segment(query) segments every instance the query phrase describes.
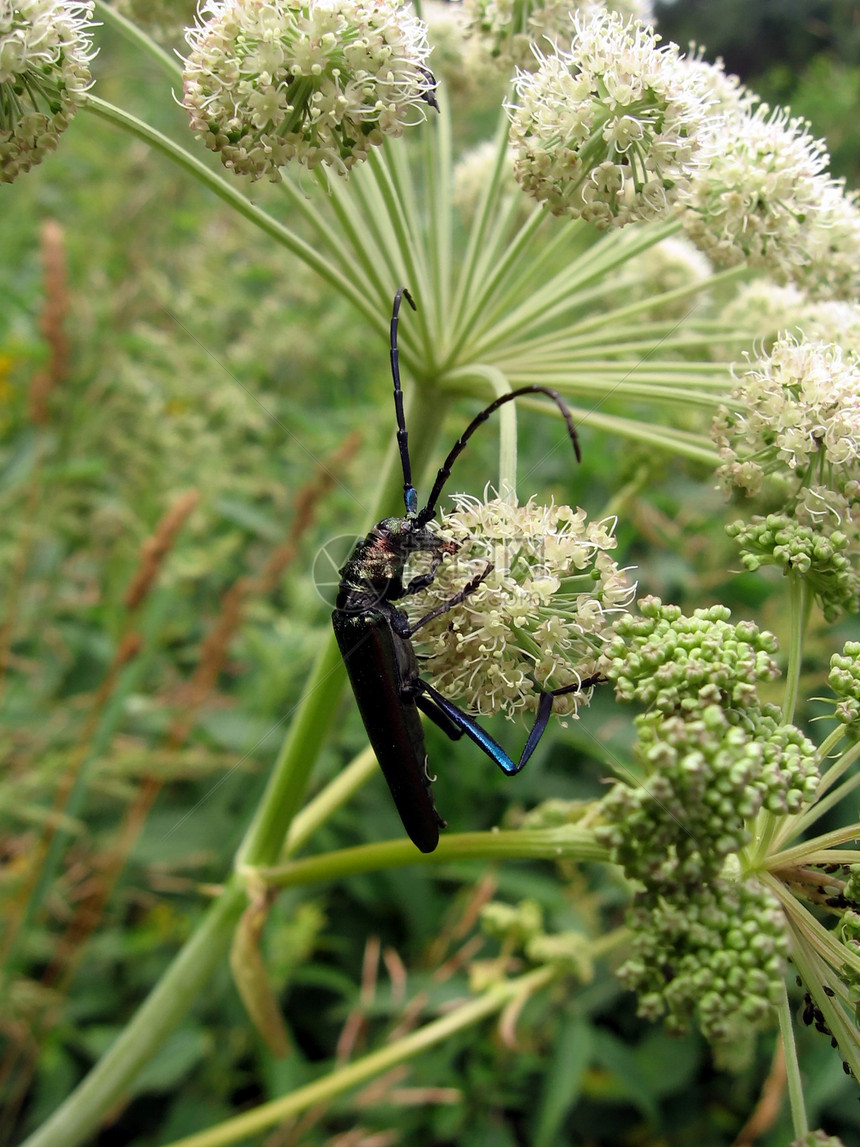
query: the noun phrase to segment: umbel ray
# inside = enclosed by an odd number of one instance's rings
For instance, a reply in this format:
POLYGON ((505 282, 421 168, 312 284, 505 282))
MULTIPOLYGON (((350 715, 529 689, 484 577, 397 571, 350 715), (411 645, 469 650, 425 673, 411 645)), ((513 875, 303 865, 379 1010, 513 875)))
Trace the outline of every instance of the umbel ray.
POLYGON ((477 428, 504 404, 526 394, 543 394, 554 401, 565 420, 576 458, 581 460, 578 439, 570 411, 556 391, 536 384, 519 388, 496 399, 475 416, 450 451, 439 470, 426 505, 419 509, 417 491, 413 485, 401 386, 397 338, 399 314, 403 297, 415 309, 410 293, 402 286, 395 294, 390 329, 390 354, 399 452, 403 471, 405 516, 383 519, 358 544, 340 571, 339 590, 331 622, 367 734, 407 833, 421 852, 432 852, 438 844, 439 829, 447 827, 435 808, 419 709, 452 740, 467 735, 509 776, 517 774, 530 759, 547 726, 555 697, 590 687, 599 679, 595 677, 551 691, 540 690, 537 715, 517 762, 475 720, 420 677, 418 661, 411 640, 415 633, 431 620, 451 610, 473 593, 493 570, 492 563, 445 602, 411 625, 406 612, 393 603, 430 586, 444 557, 458 551, 458 543, 442 538, 427 525, 435 518, 438 500, 454 463, 477 428), (430 555, 429 569, 403 584, 406 560, 419 551, 430 555))

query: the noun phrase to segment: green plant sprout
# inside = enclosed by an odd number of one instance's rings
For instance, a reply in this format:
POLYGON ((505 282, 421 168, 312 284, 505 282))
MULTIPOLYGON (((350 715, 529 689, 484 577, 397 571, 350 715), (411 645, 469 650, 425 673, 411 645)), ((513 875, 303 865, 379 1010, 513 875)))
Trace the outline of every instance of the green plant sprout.
MULTIPOLYGON (((61 0, 15 0, 0 7, 0 180, 9 184, 52 156, 73 116, 95 116, 160 153, 284 249, 285 269, 301 263, 384 339, 394 288, 406 283, 421 305, 400 333, 413 466, 421 474, 437 454, 446 413, 463 397, 481 402, 534 383, 558 390, 586 435, 585 464, 602 435, 711 473, 742 516, 728 528, 745 570, 779 569, 791 639, 782 654, 772 633, 717 603, 687 613, 649 593, 646 574, 620 569, 612 556, 630 493, 622 490, 597 521, 580 509, 519 496, 515 404, 502 410, 498 483, 480 499, 458 494, 440 525, 462 548, 413 607, 420 617, 504 551, 505 561, 464 604, 415 637, 435 686, 474 714, 515 716, 534 704, 536 683, 555 688, 599 673, 633 731, 632 755, 599 801, 539 803, 513 829, 448 835, 429 857, 401 839, 301 856, 302 848, 374 773, 373 754, 364 752, 308 801, 314 767, 333 730, 346 676, 333 637, 324 635, 253 819, 205 918, 122 1033, 56 1111, 26 1140, 26 1147, 69 1147, 87 1141, 122 1099, 232 950, 231 969, 249 1014, 272 1047, 287 1041, 257 942, 277 891, 403 866, 537 858, 555 862, 562 881, 583 861, 613 867, 629 900, 625 926, 554 932, 536 904, 491 899, 481 919, 500 954, 470 965, 472 996, 437 1018, 246 1113, 176 1141, 173 1147, 208 1147, 240 1141, 334 1098, 496 1015, 509 1030, 524 1006, 544 993, 576 993, 608 958, 648 1019, 665 1018, 672 1032, 697 1027, 724 1061, 744 1053, 760 1031, 779 1031, 795 1143, 836 1142, 809 1129, 786 984, 799 978, 807 995, 804 1016, 830 1038, 847 1074, 860 1080, 860 825, 849 801, 860 782, 860 642, 834 642, 829 674, 829 730, 817 745, 794 720, 807 700, 802 672, 811 630, 859 611, 860 580, 860 212, 854 194, 828 175, 828 152, 787 109, 771 109, 720 66, 659 40, 646 5, 472 0, 416 13, 392 0, 205 0, 189 32, 181 65, 117 5, 61 0), (101 96, 91 76, 97 20, 159 65, 165 88, 189 114, 191 135, 181 143, 101 96), (456 103, 496 102, 495 136, 467 155, 454 146, 456 103)), ((400 476, 393 436, 363 527, 397 510, 400 476)), ((60 859, 46 844, 17 930, 40 912, 60 859)), ((567 695, 556 709, 562 724, 578 722, 595 690, 567 695)), ((6 953, 10 978, 22 971, 14 928, 6 953)))

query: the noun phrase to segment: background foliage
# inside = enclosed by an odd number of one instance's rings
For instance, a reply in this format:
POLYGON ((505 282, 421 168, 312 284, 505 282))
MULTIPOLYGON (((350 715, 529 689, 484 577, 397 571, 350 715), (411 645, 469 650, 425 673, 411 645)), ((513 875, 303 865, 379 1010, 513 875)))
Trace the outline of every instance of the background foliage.
MULTIPOLYGON (((5 1144, 40 1124, 114 1037, 199 919, 247 823, 329 614, 308 573, 323 542, 354 531, 362 516, 355 491, 369 490, 392 431, 385 342, 309 274, 137 143, 82 114, 51 161, 2 192, 0 287, 0 723, 5 770, 0 785, 7 982, 0 1063, 5 1144), (139 579, 148 562, 156 575, 146 591, 139 579)), ((477 906, 492 895, 536 900, 557 929, 596 917, 618 924, 624 904, 609 875, 586 869, 560 887, 550 866, 536 863, 479 872, 473 865, 377 872, 305 894, 286 892, 272 905, 264 952, 290 1023, 290 1055, 277 1060, 252 1030, 224 967, 97 1143, 166 1143, 316 1077, 327 1062, 378 1042, 386 1028, 464 994, 477 906)), ((605 969, 572 1000, 544 997, 521 1018, 513 1043, 491 1028, 454 1039, 354 1096, 312 1113, 265 1143, 730 1144, 759 1094, 773 1048, 763 1041, 752 1062, 717 1072, 697 1035, 674 1039, 635 1018, 633 1003, 605 969)), ((689 608, 717 598, 781 633, 763 578, 725 575, 731 550, 721 531, 726 512, 707 477, 585 432, 583 465, 571 484, 563 461, 539 468, 545 487, 600 514, 621 486, 631 486, 619 563, 637 566, 643 587, 689 608)), ((662 27, 667 38, 701 40, 752 86, 808 116, 833 149, 835 173, 857 173, 858 30, 843 4, 709 3, 667 6, 662 27)), ((603 744, 624 752, 610 706, 597 701, 578 728, 545 746, 514 787, 471 751, 428 731, 430 759, 439 762, 438 800, 453 828, 487 828, 546 796, 589 797, 600 791, 603 744)), ((801 1034, 810 1118, 853 1140, 860 1126, 855 1093, 823 1038, 808 1029, 801 1034)), ((380 776, 326 826, 311 847, 326 849, 399 835, 400 827, 380 776)), ((106 99, 119 90, 169 134, 183 134, 184 113, 148 105, 149 66, 105 34, 98 83, 106 99)), ((353 703, 344 699, 339 740, 323 753, 320 785, 366 743, 353 703)), ((477 493, 494 473, 490 435, 463 460, 463 487, 477 493)), ((522 418, 524 471, 541 455, 522 418)), ((777 1121, 761 1143, 785 1144, 788 1124, 777 1121)), ((469 414, 465 407, 451 418, 450 440, 469 414)))

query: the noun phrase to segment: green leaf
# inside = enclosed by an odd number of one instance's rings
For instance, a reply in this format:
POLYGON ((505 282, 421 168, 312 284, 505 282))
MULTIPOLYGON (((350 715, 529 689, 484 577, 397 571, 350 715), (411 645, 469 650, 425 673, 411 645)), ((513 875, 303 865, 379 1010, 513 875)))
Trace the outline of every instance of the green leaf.
POLYGON ((538 1111, 534 1139, 534 1147, 552 1147, 558 1140, 558 1133, 569 1111, 576 1102, 581 1092, 583 1078, 590 1061, 592 1052, 591 1028, 580 1016, 570 1018, 563 1028, 554 1050, 551 1065, 544 1079, 544 1086, 538 1111))

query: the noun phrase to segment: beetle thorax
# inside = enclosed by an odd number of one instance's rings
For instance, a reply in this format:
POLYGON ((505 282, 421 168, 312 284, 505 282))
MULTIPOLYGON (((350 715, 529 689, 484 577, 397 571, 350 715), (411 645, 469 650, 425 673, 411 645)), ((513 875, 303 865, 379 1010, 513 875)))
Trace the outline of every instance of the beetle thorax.
POLYGON ((408 558, 417 553, 452 553, 457 551, 457 544, 441 537, 426 526, 417 524, 413 517, 405 517, 384 519, 360 542, 342 570, 341 596, 337 607, 343 609, 347 603, 344 594, 349 598, 352 608, 361 608, 365 600, 375 602, 396 600, 403 596, 403 574, 408 558))

